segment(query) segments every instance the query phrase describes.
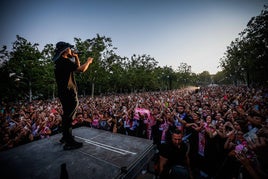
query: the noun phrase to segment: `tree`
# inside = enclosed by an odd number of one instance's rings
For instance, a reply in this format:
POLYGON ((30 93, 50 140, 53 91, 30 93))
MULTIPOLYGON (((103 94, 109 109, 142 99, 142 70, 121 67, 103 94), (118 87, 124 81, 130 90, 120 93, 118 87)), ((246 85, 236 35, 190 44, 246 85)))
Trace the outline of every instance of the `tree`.
POLYGON ((128 79, 131 81, 129 81, 129 85, 130 87, 132 92, 137 90, 138 89, 143 90, 141 91, 154 89, 154 86, 151 85, 154 84, 154 76, 155 78, 154 70, 157 66, 158 62, 153 58, 148 55, 144 54, 145 55, 135 55, 135 54, 129 59, 127 59, 125 71, 128 79))
POLYGON ((232 80, 229 79, 231 78, 228 78, 224 71, 219 71, 221 72, 217 72, 213 77, 213 79, 214 83, 219 84, 223 84, 227 85, 228 84, 232 84, 232 80))
POLYGON ((191 66, 186 63, 180 63, 179 67, 178 65, 177 74, 177 80, 182 87, 187 86, 187 84, 188 84, 191 77, 191 66))
POLYGON ((40 82, 39 85, 40 92, 43 94, 44 98, 50 98, 52 95, 52 98, 55 98, 56 84, 55 78, 54 75, 54 63, 52 60, 54 53, 54 49, 53 44, 48 44, 44 46, 44 48, 41 53, 42 55, 40 61, 40 65, 42 68, 42 74, 43 74, 40 82))
POLYGON ((198 75, 198 77, 200 84, 205 85, 211 84, 212 82, 211 76, 209 72, 208 71, 204 71, 198 75))
POLYGON ((8 63, 9 53, 6 46, 3 46, 1 50, 0 51, 0 76, 1 74, 0 83, 0 99, 6 99, 9 95, 10 91, 14 89, 14 87, 9 89, 10 86, 11 88, 11 82, 10 77, 14 75, 15 74, 9 74, 8 63))
POLYGON ((259 16, 253 17, 249 21, 245 30, 239 34, 241 36, 235 39, 227 48, 227 50, 223 58, 221 59, 220 64, 227 77, 231 78, 235 84, 246 81, 248 85, 254 85, 258 84, 267 85, 268 83, 268 76, 266 75, 268 68, 268 32, 268 16, 267 5, 261 12, 259 16))
POLYGON ((106 71, 105 67, 106 65, 106 60, 105 58, 110 55, 112 55, 113 51, 115 48, 112 47, 112 42, 111 38, 108 38, 104 36, 100 36, 98 33, 94 38, 83 41, 79 38, 75 38, 75 46, 80 53, 81 51, 80 59, 81 63, 84 63, 89 56, 93 57, 95 59, 94 60, 88 71, 78 76, 77 81, 79 88, 79 92, 84 94, 88 94, 90 90, 93 97, 96 89, 94 88, 98 89, 98 93, 102 92, 103 82, 106 81, 106 75, 105 77, 106 71))
MULTIPOLYGON (((42 67, 40 63, 41 54, 38 49, 38 44, 32 44, 25 39, 17 35, 17 39, 13 44, 13 50, 10 54, 10 58, 7 64, 7 66, 9 74, 15 74, 11 76, 16 84, 17 88, 20 89, 18 92, 21 97, 28 96, 29 101, 31 101, 33 95, 38 95, 39 93, 40 86, 39 86, 43 73, 42 67)), ((5 87, 9 87, 11 86, 7 86, 5 87)))

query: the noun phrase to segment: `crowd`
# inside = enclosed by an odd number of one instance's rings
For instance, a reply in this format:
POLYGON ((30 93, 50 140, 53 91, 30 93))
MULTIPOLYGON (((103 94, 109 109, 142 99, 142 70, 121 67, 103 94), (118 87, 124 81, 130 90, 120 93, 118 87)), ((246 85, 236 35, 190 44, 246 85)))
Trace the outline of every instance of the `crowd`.
MULTIPOLYGON (((93 98, 89 97, 79 97, 80 104, 75 118, 73 122, 73 127, 86 126, 117 133, 150 139, 156 144, 157 148, 163 143, 167 142, 170 137, 170 130, 176 128, 183 132, 183 141, 190 144, 190 162, 193 173, 200 173, 202 170, 208 177, 219 178, 238 178, 242 176, 245 178, 268 178, 268 155, 267 151, 268 147, 268 90, 264 88, 249 88, 245 86, 213 86, 215 87, 189 88, 178 90, 102 96, 93 98)), ((0 151, 9 149, 19 145, 39 139, 46 138, 54 134, 61 132, 61 116, 62 112, 61 105, 58 99, 44 101, 40 100, 29 103, 1 103, 0 122, 0 151)))

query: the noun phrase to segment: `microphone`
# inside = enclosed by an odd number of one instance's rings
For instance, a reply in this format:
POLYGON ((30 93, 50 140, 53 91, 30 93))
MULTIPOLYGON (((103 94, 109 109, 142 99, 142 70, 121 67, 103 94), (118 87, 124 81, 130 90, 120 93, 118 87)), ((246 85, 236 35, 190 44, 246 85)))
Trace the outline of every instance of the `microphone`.
POLYGON ((74 54, 79 55, 80 55, 84 53, 74 50, 72 50, 71 54, 68 54, 68 58, 70 58, 74 57, 74 54))
POLYGON ((75 51, 72 52, 79 55, 83 54, 83 52, 75 51))

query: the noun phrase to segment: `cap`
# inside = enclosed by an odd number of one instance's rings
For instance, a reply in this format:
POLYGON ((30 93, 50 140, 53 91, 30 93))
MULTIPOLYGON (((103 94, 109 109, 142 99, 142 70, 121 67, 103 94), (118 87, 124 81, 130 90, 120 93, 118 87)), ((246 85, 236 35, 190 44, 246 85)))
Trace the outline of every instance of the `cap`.
POLYGON ((66 42, 61 41, 57 43, 56 46, 55 50, 55 54, 53 58, 54 63, 55 62, 67 48, 73 48, 74 46, 66 42))

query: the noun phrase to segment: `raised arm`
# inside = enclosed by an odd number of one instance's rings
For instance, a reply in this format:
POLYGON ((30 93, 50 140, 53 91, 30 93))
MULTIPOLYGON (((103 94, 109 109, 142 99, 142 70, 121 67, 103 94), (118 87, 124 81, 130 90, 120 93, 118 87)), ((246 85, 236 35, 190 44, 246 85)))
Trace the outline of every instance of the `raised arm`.
POLYGON ((86 62, 82 65, 80 65, 80 62, 78 57, 75 57, 75 61, 78 66, 77 71, 81 72, 85 72, 93 61, 93 58, 89 57, 88 58, 86 62))

